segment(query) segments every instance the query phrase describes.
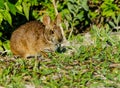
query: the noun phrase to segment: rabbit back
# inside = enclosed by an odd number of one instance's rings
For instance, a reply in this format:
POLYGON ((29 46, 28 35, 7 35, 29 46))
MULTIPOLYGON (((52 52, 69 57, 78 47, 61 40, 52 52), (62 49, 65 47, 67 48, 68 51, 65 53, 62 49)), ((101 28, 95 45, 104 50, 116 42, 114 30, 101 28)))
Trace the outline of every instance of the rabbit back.
POLYGON ((37 55, 46 48, 46 49, 52 47, 50 48, 54 50, 55 48, 54 44, 51 44, 45 40, 45 33, 44 35, 45 26, 41 23, 37 21, 32 21, 30 22, 25 24, 21 26, 13 32, 11 37, 10 42, 11 51, 12 51, 14 55, 19 55, 23 57, 25 57, 33 55, 37 55))

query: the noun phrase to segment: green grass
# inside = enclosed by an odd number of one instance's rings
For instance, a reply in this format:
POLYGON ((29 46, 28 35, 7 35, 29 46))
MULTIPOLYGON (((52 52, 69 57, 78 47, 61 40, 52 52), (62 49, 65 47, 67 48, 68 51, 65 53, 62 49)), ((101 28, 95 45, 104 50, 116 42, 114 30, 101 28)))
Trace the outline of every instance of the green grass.
POLYGON ((11 57, 1 57, 0 60, 0 86, 3 86, 7 88, 26 88, 26 84, 35 86, 37 88, 103 88, 101 87, 110 88, 119 88, 120 86, 120 43, 118 39, 116 37, 112 38, 109 34, 109 32, 104 31, 103 28, 99 29, 100 31, 94 30, 98 28, 94 27, 93 26, 93 30, 90 32, 92 37, 91 38, 94 42, 93 44, 89 45, 85 45, 84 38, 84 36, 80 35, 76 36, 72 36, 71 40, 68 41, 72 42, 72 46, 71 46, 75 51, 68 53, 69 49, 67 52, 63 53, 57 53, 52 56, 50 54, 50 57, 46 59, 38 60, 34 59, 23 59, 21 58, 15 59, 11 57))

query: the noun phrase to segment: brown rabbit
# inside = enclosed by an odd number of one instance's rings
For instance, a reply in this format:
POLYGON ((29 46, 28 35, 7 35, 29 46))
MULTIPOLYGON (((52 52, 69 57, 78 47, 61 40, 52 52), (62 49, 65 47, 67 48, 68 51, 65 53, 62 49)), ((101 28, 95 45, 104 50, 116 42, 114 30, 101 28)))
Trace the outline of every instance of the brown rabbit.
POLYGON ((63 39, 63 34, 62 36, 61 30, 59 25, 61 21, 61 17, 60 14, 58 14, 54 22, 51 22, 50 17, 46 15, 44 16, 43 17, 43 23, 41 23, 37 21, 32 21, 25 24, 21 26, 13 32, 10 40, 10 44, 11 50, 13 53, 15 55, 27 58, 27 57, 32 56, 41 55, 47 52, 52 52, 56 50, 57 46, 61 43, 62 43, 63 39))

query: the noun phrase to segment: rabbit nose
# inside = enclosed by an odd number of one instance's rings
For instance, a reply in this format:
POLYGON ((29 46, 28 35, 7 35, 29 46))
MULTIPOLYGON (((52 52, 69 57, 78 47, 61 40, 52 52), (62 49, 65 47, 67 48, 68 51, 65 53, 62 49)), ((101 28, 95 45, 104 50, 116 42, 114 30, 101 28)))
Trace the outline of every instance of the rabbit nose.
POLYGON ((59 43, 61 43, 63 39, 58 39, 59 43))

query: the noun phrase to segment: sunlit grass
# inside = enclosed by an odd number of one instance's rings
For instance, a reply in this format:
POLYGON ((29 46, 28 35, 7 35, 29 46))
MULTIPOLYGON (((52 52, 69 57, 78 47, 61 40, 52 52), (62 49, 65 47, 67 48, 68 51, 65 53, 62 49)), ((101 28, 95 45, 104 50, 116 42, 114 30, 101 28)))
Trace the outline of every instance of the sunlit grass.
POLYGON ((44 88, 93 88, 104 87, 109 88, 107 87, 119 88, 120 86, 120 63, 120 56, 119 58, 120 52, 120 44, 119 40, 110 37, 109 33, 105 31, 103 31, 103 27, 100 31, 95 31, 96 27, 95 26, 91 32, 90 31, 91 37, 90 36, 92 43, 88 45, 85 44, 84 39, 85 37, 81 35, 76 36, 72 36, 71 41, 70 39, 71 44, 71 48, 70 48, 64 53, 56 53, 52 55, 49 55, 49 57, 45 59, 40 59, 38 60, 33 58, 29 59, 27 59, 19 58, 15 59, 10 56, 0 58, 0 86, 3 86, 7 88, 26 88, 26 85, 32 85, 33 87, 44 88), (70 49, 74 50, 70 52, 67 51, 70 51, 70 49))

